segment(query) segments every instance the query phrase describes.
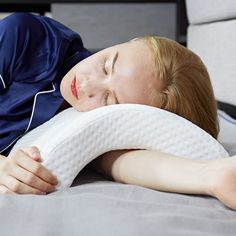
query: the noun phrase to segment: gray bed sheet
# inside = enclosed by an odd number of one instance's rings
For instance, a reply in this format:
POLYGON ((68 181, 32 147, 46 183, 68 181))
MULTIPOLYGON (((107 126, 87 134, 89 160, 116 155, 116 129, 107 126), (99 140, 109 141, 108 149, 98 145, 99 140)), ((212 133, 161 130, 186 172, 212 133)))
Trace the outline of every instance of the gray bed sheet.
MULTIPOLYGON (((88 236, 92 235, 113 236, 129 236, 133 235, 138 236, 160 235, 161 236, 169 235, 208 236, 236 236, 236 211, 231 210, 216 199, 211 197, 198 195, 190 195, 161 192, 137 186, 117 183, 107 180, 86 167, 76 178, 71 188, 52 193, 45 196, 25 195, 0 195, 0 236, 17 236, 22 235, 27 236, 31 235, 38 236, 42 236, 47 235, 52 236, 71 235, 88 236)), ((236 126, 233 127, 228 124, 221 121, 221 130, 220 139, 231 155, 236 154, 236 132, 232 131, 236 126)))
POLYGON ((195 196, 180 194, 160 192, 142 187, 112 182, 85 168, 76 178, 71 188, 51 193, 46 196, 24 195, 20 196, 0 195, 0 236, 31 235, 37 236, 48 235, 52 236, 69 235, 87 235, 117 236, 126 235, 144 236, 155 235, 199 235, 205 236, 230 235, 235 236, 236 232, 236 212, 231 210, 226 207, 216 199, 206 196, 195 196))

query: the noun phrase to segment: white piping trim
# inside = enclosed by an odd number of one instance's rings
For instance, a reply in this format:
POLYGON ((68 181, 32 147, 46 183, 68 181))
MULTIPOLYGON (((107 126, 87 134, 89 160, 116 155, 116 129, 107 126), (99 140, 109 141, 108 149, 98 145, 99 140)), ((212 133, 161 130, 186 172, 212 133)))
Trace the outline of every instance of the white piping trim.
POLYGON ((9 147, 18 139, 24 135, 21 135, 19 136, 13 140, 13 141, 0 151, 0 153, 1 153, 7 149, 9 147))
POLYGON ((5 83, 1 74, 0 75, 0 79, 2 82, 4 88, 5 90, 6 86, 5 83))
POLYGON ((48 93, 53 92, 55 91, 55 87, 53 83, 52 82, 53 89, 51 90, 38 92, 35 96, 34 99, 33 107, 31 115, 30 120, 27 127, 25 131, 25 133, 27 132, 31 124, 34 114, 35 108, 37 97, 38 95, 48 93))
MULTIPOLYGON (((33 109, 32 110, 30 120, 28 124, 27 129, 26 128, 25 133, 27 132, 31 124, 34 113, 35 107, 36 102, 37 98, 38 95, 48 93, 53 92, 55 91, 55 87, 53 83, 52 82, 53 89, 51 90, 38 92, 34 97, 33 109)), ((3 149, 0 152, 1 153, 7 149, 9 147, 18 139, 23 136, 22 134, 20 135, 16 138, 9 144, 3 149)), ((2 80, 1 74, 0 77, 2 80)), ((5 86, 4 82, 3 80, 3 83, 5 86)))

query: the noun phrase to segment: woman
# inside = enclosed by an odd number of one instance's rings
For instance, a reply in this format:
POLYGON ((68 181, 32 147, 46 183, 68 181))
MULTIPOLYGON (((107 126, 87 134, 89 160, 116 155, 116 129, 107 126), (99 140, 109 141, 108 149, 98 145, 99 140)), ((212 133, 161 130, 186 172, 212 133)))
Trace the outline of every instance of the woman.
MULTIPOLYGON (((148 37, 137 39, 105 49, 91 56, 89 51, 85 49, 79 36, 75 33, 59 23, 49 18, 27 14, 14 14, 0 22, 0 33, 2 60, 0 67, 2 86, 0 97, 1 106, 0 111, 0 141, 1 147, 0 174, 0 193, 26 193, 43 194, 54 191, 57 180, 55 176, 40 163, 40 151, 35 147, 17 151, 6 157, 16 140, 29 130, 43 123, 52 117, 58 112, 70 106, 80 111, 87 111, 101 106, 122 103, 139 103, 159 107, 178 114, 198 125, 217 139, 218 127, 215 99, 208 74, 205 67, 201 61, 195 54, 171 40, 155 37, 148 37)), ((194 161, 154 151, 137 150, 113 151, 105 154, 90 164, 97 171, 120 182, 140 185, 158 190, 194 194, 206 194, 216 197, 231 208, 236 209, 236 201, 234 197, 236 192, 235 181, 236 157, 211 161, 194 161)))

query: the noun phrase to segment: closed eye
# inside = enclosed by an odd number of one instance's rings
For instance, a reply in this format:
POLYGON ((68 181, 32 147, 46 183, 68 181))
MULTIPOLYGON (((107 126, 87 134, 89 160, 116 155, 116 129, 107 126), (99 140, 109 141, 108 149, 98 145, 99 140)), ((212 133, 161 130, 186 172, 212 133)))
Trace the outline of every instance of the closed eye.
POLYGON ((108 105, 108 102, 109 92, 106 92, 105 96, 104 97, 103 105, 106 106, 108 105))
POLYGON ((111 91, 107 91, 104 97, 103 101, 103 105, 105 106, 115 104, 120 104, 114 91, 113 92, 111 91))

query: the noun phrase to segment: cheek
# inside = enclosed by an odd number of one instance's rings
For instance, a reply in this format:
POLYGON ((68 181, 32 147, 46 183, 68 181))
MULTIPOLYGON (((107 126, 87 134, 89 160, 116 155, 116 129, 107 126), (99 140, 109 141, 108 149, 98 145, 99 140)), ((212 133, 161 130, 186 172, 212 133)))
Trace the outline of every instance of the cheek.
POLYGON ((78 104, 75 105, 75 109, 79 110, 80 111, 89 111, 99 107, 103 106, 103 105, 100 99, 95 98, 95 99, 90 98, 88 99, 82 99, 76 103, 78 104))
POLYGON ((60 85, 60 91, 65 100, 67 100, 67 102, 70 98, 71 97, 70 92, 70 84, 71 72, 68 72, 63 78, 60 85))
POLYGON ((78 63, 73 69, 75 72, 83 74, 87 74, 93 70, 95 68, 97 60, 95 56, 91 56, 87 58, 78 63))

